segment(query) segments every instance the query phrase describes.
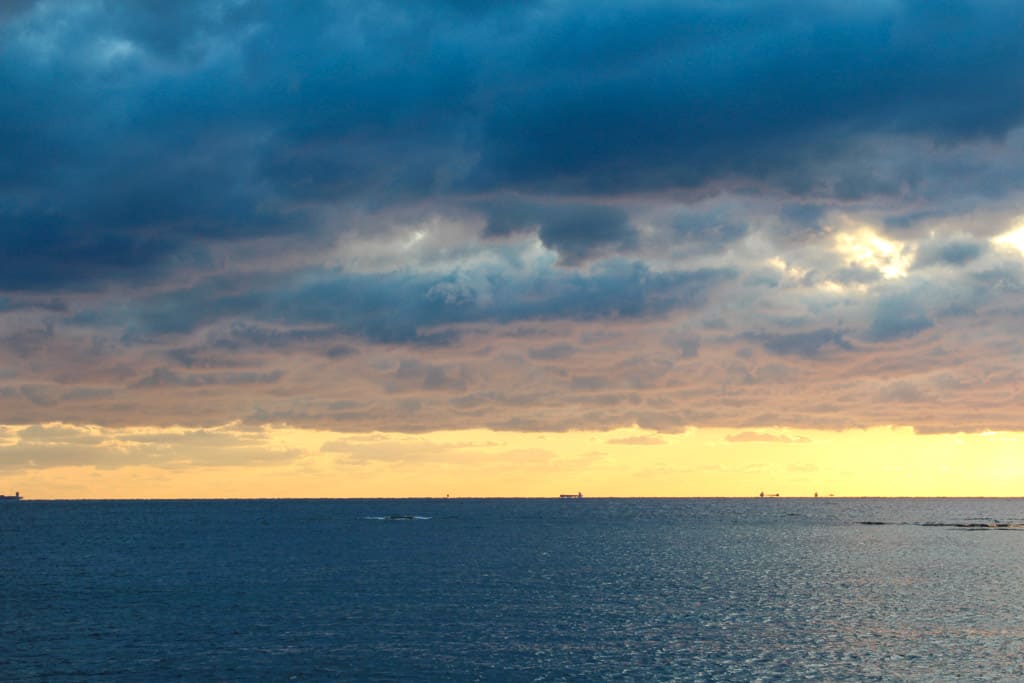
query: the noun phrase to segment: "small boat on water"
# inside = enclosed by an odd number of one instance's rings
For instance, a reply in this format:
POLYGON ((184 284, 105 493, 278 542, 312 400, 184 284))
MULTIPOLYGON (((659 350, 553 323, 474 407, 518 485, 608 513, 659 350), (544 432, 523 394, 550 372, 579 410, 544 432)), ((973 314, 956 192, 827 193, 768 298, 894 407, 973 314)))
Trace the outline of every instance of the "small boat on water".
POLYGON ((582 493, 578 492, 577 494, 560 494, 560 499, 582 499, 582 493))
POLYGON ((13 496, 7 495, 0 495, 0 501, 19 501, 23 499, 20 495, 20 492, 16 492, 13 496))

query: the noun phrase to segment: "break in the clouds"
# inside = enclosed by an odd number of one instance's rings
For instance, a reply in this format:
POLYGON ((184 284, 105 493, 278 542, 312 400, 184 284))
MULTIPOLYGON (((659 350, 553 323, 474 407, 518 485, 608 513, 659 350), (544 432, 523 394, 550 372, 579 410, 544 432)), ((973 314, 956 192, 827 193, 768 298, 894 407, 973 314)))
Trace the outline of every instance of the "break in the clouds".
POLYGON ((0 403, 7 424, 182 425, 192 428, 277 423, 353 432, 475 427, 518 430, 727 427, 746 440, 766 427, 844 428, 896 424, 928 431, 1020 429, 1024 166, 1024 6, 1016 2, 474 2, 68 1, 7 3, 0 12, 0 403))

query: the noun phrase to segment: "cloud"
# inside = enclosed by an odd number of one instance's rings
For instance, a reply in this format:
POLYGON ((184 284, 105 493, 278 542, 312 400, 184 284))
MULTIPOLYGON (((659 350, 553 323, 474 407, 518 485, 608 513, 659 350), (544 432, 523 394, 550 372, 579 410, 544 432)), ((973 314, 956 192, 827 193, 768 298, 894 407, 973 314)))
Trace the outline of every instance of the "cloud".
POLYGON ((27 384, 20 387, 21 393, 31 402, 39 406, 51 406, 56 404, 60 399, 61 391, 59 387, 48 385, 27 384))
POLYGON ((528 352, 528 356, 534 360, 559 360, 567 358, 573 355, 576 351, 575 347, 569 344, 564 343, 560 343, 536 349, 532 349, 528 352))
POLYGON ((459 392, 464 391, 467 385, 466 372, 435 365, 425 364, 416 359, 403 359, 387 382, 387 391, 393 393, 419 390, 432 392, 436 391, 459 392))
POLYGON ((635 244, 637 235, 628 223, 628 218, 624 211, 599 207, 584 207, 557 216, 542 225, 538 233, 542 243, 558 252, 563 263, 570 265, 579 264, 597 254, 604 246, 616 247, 618 254, 635 244))
POLYGON ((637 232, 629 223, 628 213, 619 208, 596 205, 529 204, 517 201, 486 202, 482 207, 487 219, 484 235, 495 237, 503 237, 535 228, 542 243, 559 254, 560 260, 565 265, 577 265, 614 248, 618 254, 636 245, 637 232))
POLYGON ((987 251, 988 245, 982 242, 962 239, 948 241, 943 241, 926 243, 919 249, 914 264, 915 268, 924 267, 935 265, 964 266, 978 259, 987 251))
POLYGON ((19 357, 27 358, 40 352, 46 344, 50 342, 54 335, 54 325, 50 323, 41 328, 20 330, 0 339, 0 345, 8 348, 19 357))
POLYGON ((819 233, 822 228, 822 223, 828 209, 820 204, 806 203, 787 203, 782 206, 779 213, 785 227, 785 232, 804 233, 819 233))
POLYGON ((359 353, 358 349, 352 346, 345 344, 338 344, 327 349, 326 354, 329 358, 336 359, 345 358, 359 353))
POLYGON ((134 384, 134 388, 153 388, 169 386, 196 387, 219 385, 228 385, 233 386, 255 384, 272 384, 278 381, 282 376, 282 371, 278 370, 267 372, 234 372, 212 373, 194 373, 182 374, 166 368, 159 367, 154 369, 150 374, 134 384))
POLYGON ((809 443, 810 439, 800 435, 793 435, 775 434, 759 432, 746 431, 727 435, 724 440, 731 442, 758 442, 781 443, 809 443))
POLYGON ((754 333, 747 333, 746 338, 762 345, 766 350, 779 355, 788 355, 801 356, 805 358, 818 358, 822 353, 823 349, 837 349, 841 351, 854 351, 853 345, 845 339, 843 332, 824 328, 812 331, 784 334, 754 333))
MULTIPOLYGON (((483 166, 501 180, 530 187, 553 183, 582 192, 697 185, 715 178, 743 175, 803 191, 831 180, 834 196, 845 198, 892 194, 899 181, 853 164, 831 178, 813 180, 810 170, 847 157, 853 151, 839 140, 851 141, 858 134, 880 129, 946 141, 1001 135, 1021 120, 1022 96, 1011 84, 1020 49, 1000 22, 1009 19, 1006 5, 980 12, 975 6, 909 2, 896 5, 798 7, 788 3, 710 5, 648 5, 626 15, 599 12, 569 34, 573 38, 559 47, 544 42, 545 29, 538 30, 538 44, 563 60, 535 89, 512 91, 488 122, 483 166), (941 34, 955 24, 969 37, 960 47, 941 45, 941 34), (979 78, 952 88, 934 75, 951 69, 966 79, 979 78), (588 78, 578 78, 573 66, 588 59, 588 78), (986 90, 998 83, 1006 87, 994 98, 986 90), (954 101, 970 101, 966 111, 950 106, 954 101), (992 44, 979 37, 989 32, 1000 37, 992 44)), ((551 22, 572 21, 555 12, 551 22)))
POLYGON ((562 319, 639 318, 665 315, 673 311, 700 308, 714 287, 735 277, 727 268, 655 273, 641 263, 607 262, 588 275, 557 271, 540 272, 525 278, 512 272, 507 276, 491 275, 492 296, 488 302, 434 296, 439 283, 453 282, 455 277, 401 272, 371 275, 322 272, 297 273, 276 282, 254 279, 227 284, 218 278, 205 281, 193 287, 143 298, 129 306, 85 311, 74 318, 80 325, 124 325, 130 332, 129 339, 188 333, 221 320, 247 316, 267 324, 301 326, 320 325, 321 329, 274 332, 262 327, 244 326, 234 328, 229 339, 250 345, 277 346, 338 335, 357 335, 378 343, 450 344, 458 338, 453 331, 428 331, 432 327, 480 322, 508 322, 562 319))
POLYGON ((13 300, 7 297, 0 297, 0 313, 4 313, 16 311, 37 309, 57 313, 63 313, 68 310, 67 303, 61 299, 56 297, 52 297, 48 299, 19 299, 13 300))
POLYGON ((598 391, 607 388, 609 384, 608 380, 604 377, 592 375, 573 376, 570 383, 571 390, 584 392, 591 391, 598 391))
POLYGON ((877 342, 885 342, 913 336, 933 326, 933 322, 927 317, 920 302, 915 298, 909 295, 893 295, 881 299, 876 306, 871 324, 866 336, 869 340, 877 342))
POLYGON ((716 251, 726 249, 729 245, 746 236, 749 232, 749 226, 740 221, 724 216, 710 215, 688 212, 676 216, 671 223, 671 232, 674 239, 681 240, 689 247, 696 247, 701 251, 716 251))
POLYGON ((90 465, 105 469, 142 465, 173 469, 191 466, 248 466, 292 461, 304 454, 300 448, 280 448, 266 430, 244 431, 231 424, 211 429, 162 429, 147 428, 112 429, 92 426, 86 427, 55 423, 16 428, 0 446, 0 469, 17 470, 70 466, 90 465))
MULTIPOLYGON (((172 276, 178 267, 215 270, 217 244, 271 237, 290 238, 289 249, 314 251, 334 234, 358 229, 329 219, 333 208, 347 203, 376 208, 426 200, 458 204, 468 195, 507 193, 598 197, 749 182, 793 195, 856 201, 924 188, 928 171, 909 157, 878 163, 878 137, 948 145, 1002 139, 1024 120, 1024 95, 1015 78, 1024 50, 1015 34, 1024 10, 1011 3, 964 4, 917 1, 852 7, 771 2, 644 4, 623 8, 583 8, 579 3, 452 4, 448 11, 390 3, 237 3, 213 7, 200 2, 126 4, 111 10, 84 1, 21 3, 5 8, 0 66, 9 95, 1 106, 0 237, 5 254, 19 254, 0 270, 0 287, 14 292, 90 288, 117 280, 149 285, 172 276), (66 111, 89 112, 69 121, 66 111), (952 25, 960 39, 945 40, 952 25)), ((570 267, 611 251, 633 250, 640 235, 622 209, 604 203, 536 201, 489 209, 488 235, 506 235, 535 222, 541 240, 570 267)), ((820 220, 820 203, 789 204, 786 220, 811 226, 820 220)), ((719 242, 735 240, 748 228, 741 221, 706 226, 719 242)), ((1003 188, 1019 187, 1020 173, 1004 175, 1003 188)), ((957 189, 946 178, 934 176, 941 189, 957 189)))
POLYGON ((878 400, 885 402, 918 403, 929 400, 913 383, 905 381, 899 381, 887 385, 880 390, 878 400))
POLYGON ((677 431, 691 424, 757 430, 782 426, 831 428, 897 423, 932 430, 1020 425, 1018 353, 1024 264, 1013 240, 1024 192, 1024 44, 1018 39, 1024 6, 1006 2, 792 3, 785 0, 585 5, 579 2, 231 2, 21 2, 0 9, 0 150, 0 411, 10 420, 116 425, 288 422, 318 428, 410 430, 483 426, 561 430, 639 425, 677 431), (943 387, 955 387, 956 402, 928 404, 943 387))
POLYGON ((664 444, 665 440, 656 436, 643 435, 639 436, 617 438, 608 440, 607 443, 611 445, 618 445, 655 446, 664 444))

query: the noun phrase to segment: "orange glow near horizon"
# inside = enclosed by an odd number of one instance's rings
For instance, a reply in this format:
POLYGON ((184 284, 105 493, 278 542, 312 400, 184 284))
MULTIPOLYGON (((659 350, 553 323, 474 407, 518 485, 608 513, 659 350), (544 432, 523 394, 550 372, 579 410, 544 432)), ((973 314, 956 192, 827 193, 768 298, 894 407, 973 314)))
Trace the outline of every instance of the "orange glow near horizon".
MULTIPOLYGON (((165 454, 162 464, 111 466, 72 464, 6 470, 1 476, 2 493, 20 492, 29 499, 231 498, 486 497, 550 497, 581 490, 588 497, 750 497, 762 491, 788 496, 974 496, 1015 497, 1024 493, 1024 462, 1018 457, 1022 436, 1016 433, 918 435, 908 428, 881 428, 837 432, 779 429, 738 430, 692 429, 680 434, 665 434, 633 428, 602 432, 526 433, 471 430, 410 434, 349 434, 288 428, 235 431, 230 425, 216 430, 194 430, 190 436, 216 434, 219 444, 203 450, 186 441, 167 457, 165 443, 151 446, 165 454), (237 439, 244 445, 231 447, 231 439, 237 439)), ((189 430, 73 428, 103 435, 101 443, 80 447, 84 464, 91 452, 121 448, 144 432, 146 449, 156 437, 178 438, 189 430)), ((15 428, 8 428, 0 451, 18 448, 15 428)), ((152 457, 139 457, 131 462, 150 462, 152 457)))

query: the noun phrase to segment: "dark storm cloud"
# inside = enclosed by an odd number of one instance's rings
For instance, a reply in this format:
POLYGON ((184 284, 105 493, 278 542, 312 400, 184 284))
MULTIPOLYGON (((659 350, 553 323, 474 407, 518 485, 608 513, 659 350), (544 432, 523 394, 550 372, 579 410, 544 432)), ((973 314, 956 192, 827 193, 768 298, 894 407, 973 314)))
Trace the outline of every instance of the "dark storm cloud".
POLYGON ((915 268, 933 265, 942 265, 963 266, 981 257, 988 249, 987 243, 960 239, 948 241, 939 241, 922 245, 917 254, 914 264, 915 268))
MULTIPOLYGON (((875 132, 916 135, 944 142, 1001 135, 1020 122, 1024 95, 1016 74, 1024 51, 1016 37, 1024 10, 1011 2, 997 4, 912 2, 846 6, 829 3, 773 2, 687 5, 647 4, 627 10, 550 18, 562 30, 539 33, 523 61, 548 74, 536 87, 509 91, 485 122, 483 169, 495 180, 535 187, 552 183, 578 191, 604 192, 656 187, 696 186, 714 179, 735 176, 767 180, 802 193, 820 182, 807 173, 815 163, 840 158, 858 133, 875 132), (943 40, 955 26, 958 41, 943 40)), ((901 177, 854 165, 830 179, 836 196, 845 199, 896 192, 901 177)))
POLYGON ((37 0, 8 0, 2 5, 0 5, 0 22, 10 17, 16 16, 34 4, 37 0))
POLYGON ((806 332, 783 334, 754 333, 745 335, 745 338, 760 344, 767 350, 776 354, 786 356, 790 355, 808 358, 817 358, 828 348, 850 351, 854 348, 841 331, 824 328, 806 332))
POLYGON ((779 212, 779 216, 781 224, 778 231, 784 237, 788 238, 792 241, 801 241, 807 237, 819 234, 823 227, 822 223, 827 213, 827 207, 818 204, 798 203, 787 203, 782 206, 779 212))
POLYGON ((539 230, 539 236, 543 244, 559 253, 561 261, 568 265, 576 265, 586 260, 600 251, 606 245, 620 247, 619 251, 634 245, 636 240, 636 233, 628 223, 627 215, 624 211, 602 207, 583 207, 572 212, 561 215, 544 223, 539 230))
POLYGON ((65 313, 68 309, 66 302, 61 299, 55 297, 43 300, 31 300, 11 299, 7 297, 0 296, 0 313, 16 311, 37 309, 55 313, 65 313))
MULTIPOLYGON (((225 285, 218 277, 190 288, 145 298, 125 307, 100 308, 77 315, 73 322, 83 325, 113 325, 127 328, 125 341, 145 341, 154 336, 187 333, 222 320, 243 317, 268 323, 298 326, 319 325, 317 329, 300 328, 282 331, 254 325, 234 324, 231 335, 214 343, 223 346, 243 343, 273 348, 302 341, 329 339, 333 335, 357 335, 374 342, 446 345, 458 340, 453 331, 430 331, 431 327, 476 322, 506 323, 529 320, 628 318, 654 317, 702 306, 714 286, 735 279, 735 272, 727 269, 704 269, 655 273, 641 263, 606 262, 589 275, 568 271, 549 271, 529 277, 490 275, 488 283, 491 290, 485 301, 469 290, 464 296, 452 297, 451 288, 460 286, 456 275, 441 277, 424 274, 398 273, 370 275, 321 272, 294 275, 284 283, 256 278, 225 285)), ((177 361, 187 363, 192 356, 178 352, 177 361)))
POLYGON ((716 424, 743 430, 788 423, 834 427, 904 423, 930 428, 950 418, 911 398, 932 397, 934 374, 963 383, 963 424, 1018 424, 1017 383, 1021 262, 1011 240, 992 240, 1017 226, 1024 184, 1023 4, 1005 1, 795 2, 791 0, 585 2, 212 1, 17 1, 0 6, 0 408, 9 419, 171 424, 282 421, 314 427, 363 429, 507 426, 521 429, 716 424))
POLYGON ((487 222, 484 234, 491 237, 506 236, 532 229, 537 229, 540 240, 548 248, 558 252, 561 262, 567 265, 576 265, 611 248, 615 248, 618 253, 635 245, 637 237, 635 229, 631 226, 626 212, 615 207, 576 205, 544 205, 530 204, 518 201, 489 202, 482 206, 487 222))
POLYGON ((915 297, 908 295, 893 295, 882 298, 875 308, 872 320, 866 336, 870 341, 885 342, 910 337, 932 327, 933 323, 926 314, 922 303, 915 297))
POLYGON ((922 210, 915 210, 913 211, 896 213, 885 218, 884 223, 886 228, 893 231, 902 231, 917 227, 934 220, 946 217, 946 212, 934 210, 920 211, 922 210))
POLYGON ((749 230, 748 226, 741 222, 725 216, 706 215, 687 213, 677 216, 673 221, 671 227, 674 238, 681 240, 689 247, 695 247, 697 251, 719 251, 725 249, 732 243, 746 236, 749 230))
MULTIPOLYGON (((851 200, 901 192, 918 182, 901 164, 867 167, 858 144, 864 135, 904 136, 947 144, 1006 135, 1024 116, 1022 5, 1012 2, 797 3, 781 1, 743 3, 647 3, 597 7, 583 3, 447 3, 243 2, 7 3, 0 15, 0 79, 6 86, 0 105, 0 287, 11 291, 71 288, 111 280, 152 281, 179 267, 207 268, 209 243, 268 235, 314 235, 326 229, 316 210, 343 201, 374 207, 459 193, 512 191, 598 195, 712 185, 719 181, 748 180, 793 192, 851 200)), ((634 243, 636 233, 618 209, 588 207, 534 219, 542 239, 568 266, 634 243)), ((523 225, 513 218, 491 220, 490 234, 504 234, 523 225)))

